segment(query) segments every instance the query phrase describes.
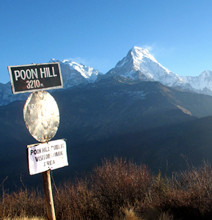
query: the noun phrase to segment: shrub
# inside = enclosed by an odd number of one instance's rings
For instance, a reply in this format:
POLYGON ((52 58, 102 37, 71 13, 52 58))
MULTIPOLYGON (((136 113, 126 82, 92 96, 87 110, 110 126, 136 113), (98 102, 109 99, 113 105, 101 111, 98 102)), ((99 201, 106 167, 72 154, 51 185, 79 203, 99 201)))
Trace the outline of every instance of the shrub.
POLYGON ((146 166, 138 166, 123 159, 119 159, 115 158, 113 162, 106 160, 104 161, 102 166, 95 169, 92 178, 92 189, 95 193, 101 207, 101 210, 103 210, 105 217, 109 219, 110 216, 120 216, 122 207, 130 207, 134 206, 144 200, 146 192, 151 182, 151 175, 149 171, 146 166))
POLYGON ((193 168, 184 172, 176 174, 172 177, 170 190, 168 192, 163 206, 170 210, 177 216, 186 218, 186 216, 195 219, 211 219, 212 217, 212 169, 210 165, 205 163, 199 168, 193 168))
POLYGON ((59 188, 58 191, 55 196, 55 204, 56 208, 57 218, 63 220, 70 219, 74 219, 78 220, 83 219, 101 219, 102 213, 101 215, 101 211, 99 208, 99 203, 92 190, 88 188, 88 184, 85 180, 83 181, 79 181, 73 185, 69 184, 71 183, 66 183, 64 186, 59 188))
MULTIPOLYGON (((116 158, 112 161, 105 160, 102 165, 96 168, 90 176, 81 180, 76 181, 73 183, 68 182, 58 188, 54 187, 54 200, 57 219, 64 220, 104 220, 108 219, 119 220, 166 220, 189 219, 208 220, 212 218, 212 169, 210 165, 206 164, 198 168, 193 168, 183 172, 174 174, 171 178, 162 177, 160 172, 155 176, 152 175, 145 165, 139 166, 123 159, 116 158)), ((45 217, 44 200, 40 193, 34 190, 30 191, 26 189, 9 194, 3 193, 0 203, 0 219, 27 219, 36 216, 41 218, 45 217)))
POLYGON ((1 198, 0 207, 0 219, 20 217, 22 218, 25 216, 31 217, 36 216, 43 217, 44 215, 44 202, 39 192, 35 191, 28 191, 26 188, 25 190, 21 190, 18 192, 14 192, 10 194, 3 194, 5 195, 1 198))

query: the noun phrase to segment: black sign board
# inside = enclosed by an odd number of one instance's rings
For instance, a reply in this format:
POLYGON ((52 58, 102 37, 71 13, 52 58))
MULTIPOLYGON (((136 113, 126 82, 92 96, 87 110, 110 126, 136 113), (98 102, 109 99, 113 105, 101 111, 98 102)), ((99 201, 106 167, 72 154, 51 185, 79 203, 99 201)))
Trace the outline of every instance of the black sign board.
POLYGON ((62 88, 63 86, 62 76, 61 74, 60 67, 59 63, 54 62, 56 63, 36 64, 29 65, 13 66, 8 66, 8 68, 10 75, 11 80, 12 90, 14 94, 20 93, 29 92, 40 90, 45 90, 49 89, 62 88))

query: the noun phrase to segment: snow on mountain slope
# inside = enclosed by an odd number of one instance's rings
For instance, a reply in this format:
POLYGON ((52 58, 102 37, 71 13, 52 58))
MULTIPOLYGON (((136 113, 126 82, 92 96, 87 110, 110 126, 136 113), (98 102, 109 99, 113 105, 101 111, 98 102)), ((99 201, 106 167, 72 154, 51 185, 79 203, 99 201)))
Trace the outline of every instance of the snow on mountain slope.
POLYGON ((94 82, 96 79, 98 74, 102 74, 100 72, 92 67, 89 67, 85 65, 81 64, 78 63, 71 60, 63 60, 63 61, 52 59, 51 62, 59 62, 60 64, 63 80, 64 84, 64 88, 68 88, 73 86, 81 84, 90 83, 94 82))
MULTIPOLYGON (((104 75, 97 70, 92 67, 87 66, 70 60, 64 60, 62 61, 53 59, 49 62, 58 62, 60 63, 63 80, 65 89, 78 85, 97 82, 96 81, 97 78, 101 79, 102 77, 119 76, 128 79, 132 80, 157 81, 165 85, 173 87, 177 87, 182 89, 200 93, 212 95, 212 71, 207 70, 198 76, 193 77, 189 76, 180 76, 172 72, 163 66, 152 56, 148 50, 138 47, 134 46, 123 59, 116 64, 116 66, 109 71, 104 75)), ((28 94, 13 95, 11 89, 10 83, 4 84, 0 84, 0 106, 5 105, 16 100, 20 100, 25 98, 28 94)))
POLYGON ((166 85, 171 86, 179 84, 183 83, 182 82, 182 80, 177 74, 173 73, 164 67, 151 55, 147 49, 145 49, 134 46, 122 60, 118 62, 116 66, 107 73, 107 74, 112 75, 117 75, 135 80, 145 80, 158 81, 166 85))
POLYGON ((111 75, 120 76, 134 80, 158 81, 164 85, 180 88, 184 90, 203 94, 212 95, 212 71, 207 70, 202 73, 198 76, 193 77, 191 76, 180 76, 170 71, 159 63, 150 53, 147 49, 142 48, 134 46, 123 59, 116 64, 117 65, 106 74, 111 75))
POLYGON ((212 71, 208 70, 207 70, 203 72, 198 76, 186 76, 182 77, 183 81, 188 84, 194 89, 202 93, 208 94, 212 94, 212 71))

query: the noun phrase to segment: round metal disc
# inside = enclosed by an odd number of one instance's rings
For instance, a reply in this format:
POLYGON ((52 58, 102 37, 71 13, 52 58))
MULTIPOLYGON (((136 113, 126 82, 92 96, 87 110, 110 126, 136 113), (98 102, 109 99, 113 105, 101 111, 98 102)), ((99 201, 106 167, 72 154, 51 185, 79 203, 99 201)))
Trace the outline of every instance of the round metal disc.
POLYGON ((30 94, 25 104, 23 112, 25 124, 30 133, 37 141, 42 142, 46 142, 53 138, 55 135, 58 129, 59 125, 59 110, 56 102, 54 99, 48 92, 44 91, 38 91, 30 94))

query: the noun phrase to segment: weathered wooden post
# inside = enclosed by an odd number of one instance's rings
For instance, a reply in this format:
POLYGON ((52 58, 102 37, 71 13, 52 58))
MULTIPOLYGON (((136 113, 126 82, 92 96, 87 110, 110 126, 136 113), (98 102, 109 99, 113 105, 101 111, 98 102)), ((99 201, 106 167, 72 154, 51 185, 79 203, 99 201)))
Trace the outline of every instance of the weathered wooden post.
POLYGON ((49 169, 48 171, 46 171, 42 173, 43 179, 43 184, 45 196, 45 199, 47 211, 47 216, 49 220, 56 220, 54 205, 53 197, 52 193, 51 178, 51 174, 49 169))

